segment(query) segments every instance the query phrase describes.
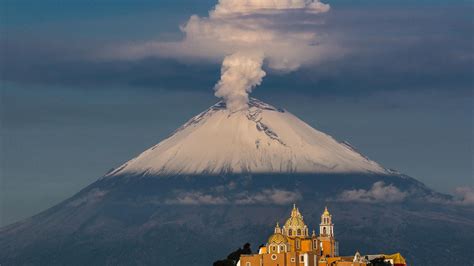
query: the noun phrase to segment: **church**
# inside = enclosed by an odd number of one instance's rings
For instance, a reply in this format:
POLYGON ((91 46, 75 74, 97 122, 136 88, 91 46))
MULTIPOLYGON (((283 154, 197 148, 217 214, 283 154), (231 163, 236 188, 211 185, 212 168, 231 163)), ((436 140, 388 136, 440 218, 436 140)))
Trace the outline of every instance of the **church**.
POLYGON ((319 236, 314 230, 310 233, 298 208, 294 204, 290 216, 281 228, 277 221, 273 234, 268 239, 267 244, 259 248, 258 254, 241 255, 239 260, 237 266, 336 266, 359 266, 382 265, 406 266, 405 259, 398 253, 390 255, 379 254, 362 256, 358 252, 352 256, 339 256, 338 242, 334 238, 334 225, 332 221, 332 216, 326 207, 321 216, 321 221, 319 227, 319 236))

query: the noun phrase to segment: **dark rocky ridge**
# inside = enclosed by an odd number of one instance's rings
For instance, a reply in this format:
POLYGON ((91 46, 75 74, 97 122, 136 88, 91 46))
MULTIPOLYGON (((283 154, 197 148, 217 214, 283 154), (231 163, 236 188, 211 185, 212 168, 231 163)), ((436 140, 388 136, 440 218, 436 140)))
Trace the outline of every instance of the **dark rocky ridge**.
POLYGON ((368 175, 358 174, 336 175, 294 174, 253 174, 210 176, 121 176, 100 179, 69 199, 54 207, 26 220, 0 229, 0 264, 5 265, 208 265, 248 241, 254 248, 265 242, 277 220, 283 222, 288 215, 294 200, 298 204, 308 226, 317 229, 323 206, 328 205, 335 221, 335 235, 340 244, 341 254, 352 255, 357 249, 362 253, 400 252, 407 258, 410 265, 472 265, 474 258, 471 245, 474 238, 474 207, 451 204, 451 197, 433 191, 414 179, 394 173, 393 175, 368 175), (377 181, 391 184, 408 195, 401 201, 387 202, 355 202, 339 201, 338 196, 342 191, 356 189, 369 189, 377 181), (281 194, 267 195, 261 191, 276 191, 281 194), (261 200, 247 201, 241 199, 252 199, 258 194, 261 200))

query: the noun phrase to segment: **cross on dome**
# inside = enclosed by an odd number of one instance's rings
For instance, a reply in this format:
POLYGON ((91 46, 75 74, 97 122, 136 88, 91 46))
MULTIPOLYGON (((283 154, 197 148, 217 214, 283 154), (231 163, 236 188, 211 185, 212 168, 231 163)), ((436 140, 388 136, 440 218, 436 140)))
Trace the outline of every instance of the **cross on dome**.
POLYGON ((290 216, 286 221, 282 229, 282 233, 289 237, 304 237, 308 236, 308 229, 304 221, 303 217, 296 206, 296 204, 294 204, 290 216))
POLYGON ((327 208, 327 206, 325 206, 325 209, 323 213, 324 216, 330 216, 330 214, 327 208))

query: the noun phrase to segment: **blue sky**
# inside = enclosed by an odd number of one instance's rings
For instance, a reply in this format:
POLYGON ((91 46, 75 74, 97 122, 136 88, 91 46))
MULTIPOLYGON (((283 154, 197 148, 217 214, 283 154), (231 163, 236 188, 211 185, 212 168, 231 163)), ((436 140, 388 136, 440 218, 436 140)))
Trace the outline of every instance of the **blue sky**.
MULTIPOLYGON (((106 0, 64 1, 0 0, 1 145, 1 224, 7 224, 36 213, 70 196, 109 170, 165 137, 181 124, 216 101, 212 89, 219 76, 219 63, 151 57, 132 61, 120 59, 96 60, 90 57, 91 52, 125 43, 152 40, 178 40, 183 37, 178 28, 193 14, 205 15, 215 2, 206 0, 168 0, 112 1, 106 0)), ((260 87, 252 95, 289 110, 313 126, 342 140, 347 140, 374 160, 417 178, 437 190, 449 193, 457 186, 473 186, 472 130, 473 126, 473 38, 472 1, 327 1, 333 8, 325 17, 327 33, 342 36, 341 43, 351 53, 320 65, 306 66, 293 73, 283 75, 270 71, 260 87)))

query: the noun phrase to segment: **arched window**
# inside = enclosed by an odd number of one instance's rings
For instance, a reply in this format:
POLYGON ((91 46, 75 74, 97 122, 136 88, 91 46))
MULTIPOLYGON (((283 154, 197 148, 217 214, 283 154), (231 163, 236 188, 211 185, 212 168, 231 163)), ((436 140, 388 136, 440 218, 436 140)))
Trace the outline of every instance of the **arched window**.
POLYGON ((251 263, 250 262, 246 262, 246 266, 251 266, 251 263))
POLYGON ((296 239, 296 249, 300 249, 300 240, 298 239, 296 239))
POLYGON ((285 245, 281 245, 280 248, 280 252, 285 252, 285 245))
POLYGON ((297 229, 297 236, 301 236, 301 229, 297 229))
POLYGON ((292 229, 289 229, 288 234, 290 236, 292 236, 292 229))
POLYGON ((326 235, 326 227, 323 227, 323 235, 326 235))
POLYGON ((317 240, 315 239, 313 239, 313 248, 314 250, 317 249, 317 240))

